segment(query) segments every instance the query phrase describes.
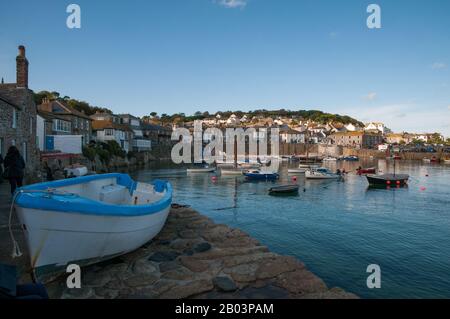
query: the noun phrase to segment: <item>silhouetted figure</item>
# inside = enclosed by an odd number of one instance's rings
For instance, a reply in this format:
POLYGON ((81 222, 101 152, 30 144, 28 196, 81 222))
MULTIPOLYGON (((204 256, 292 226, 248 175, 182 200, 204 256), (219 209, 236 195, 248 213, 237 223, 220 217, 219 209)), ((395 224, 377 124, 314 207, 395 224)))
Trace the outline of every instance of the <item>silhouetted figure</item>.
POLYGON ((4 160, 5 174, 5 178, 8 179, 11 187, 11 194, 13 195, 17 187, 22 187, 23 183, 24 172, 25 166, 25 162, 19 151, 15 146, 11 146, 8 150, 8 152, 4 160))
POLYGON ((44 169, 46 173, 46 177, 47 181, 53 181, 54 179, 52 171, 47 162, 44 162, 44 169))

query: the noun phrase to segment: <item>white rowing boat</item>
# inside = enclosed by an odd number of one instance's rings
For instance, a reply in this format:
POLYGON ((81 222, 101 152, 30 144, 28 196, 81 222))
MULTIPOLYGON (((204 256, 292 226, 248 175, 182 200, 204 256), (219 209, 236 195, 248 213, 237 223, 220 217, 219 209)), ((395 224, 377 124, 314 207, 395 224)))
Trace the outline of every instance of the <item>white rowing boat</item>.
POLYGON ((169 183, 157 180, 151 184, 134 182, 128 175, 115 173, 80 177, 31 185, 22 188, 17 191, 14 198, 15 207, 25 234, 32 266, 38 278, 44 275, 65 270, 66 264, 75 263, 81 266, 94 263, 133 251, 149 241, 157 235, 164 225, 169 212, 172 200, 172 189, 169 183))
POLYGON ((187 169, 187 173, 211 173, 215 171, 215 168, 213 167, 207 167, 203 168, 195 168, 187 169))
POLYGON ((316 169, 311 169, 306 171, 304 176, 308 179, 322 179, 320 180, 329 179, 338 179, 342 177, 340 174, 336 174, 331 172, 331 171, 326 168, 314 168, 316 169))

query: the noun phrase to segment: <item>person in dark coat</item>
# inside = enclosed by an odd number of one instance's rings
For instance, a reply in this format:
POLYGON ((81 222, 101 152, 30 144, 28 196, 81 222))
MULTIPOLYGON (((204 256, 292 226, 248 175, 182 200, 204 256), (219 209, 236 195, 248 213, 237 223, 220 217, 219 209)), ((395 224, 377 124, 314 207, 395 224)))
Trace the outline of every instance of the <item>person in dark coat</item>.
POLYGON ((19 151, 15 146, 11 146, 8 150, 8 152, 4 160, 5 177, 9 180, 11 188, 11 194, 15 194, 14 193, 17 187, 22 187, 23 183, 24 172, 25 166, 25 162, 19 151))

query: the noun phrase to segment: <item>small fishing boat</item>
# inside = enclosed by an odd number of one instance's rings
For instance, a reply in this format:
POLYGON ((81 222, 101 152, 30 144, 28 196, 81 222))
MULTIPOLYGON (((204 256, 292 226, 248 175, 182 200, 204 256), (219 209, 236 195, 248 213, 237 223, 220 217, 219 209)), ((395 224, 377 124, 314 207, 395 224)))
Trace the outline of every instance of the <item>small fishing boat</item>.
POLYGON ((187 173, 212 173, 216 170, 215 169, 214 167, 205 166, 205 167, 194 168, 186 169, 187 173))
POLYGON ((329 169, 325 168, 316 168, 308 170, 305 173, 305 177, 308 179, 337 179, 342 178, 342 175, 334 173, 332 173, 329 169))
POLYGON ((366 175, 366 177, 369 183, 369 186, 374 187, 387 187, 394 186, 401 187, 406 186, 409 179, 409 175, 405 174, 396 174, 396 161, 394 161, 394 170, 393 174, 388 173, 386 174, 374 175, 376 174, 370 174, 366 175))
POLYGON ((347 156, 343 158, 345 161, 359 161, 359 157, 354 155, 350 155, 352 156, 347 156))
POLYGON ((279 174, 274 172, 268 171, 255 170, 251 170, 245 173, 244 172, 245 177, 249 180, 275 180, 279 178, 279 174))
POLYGON ((299 185, 296 185, 291 184, 287 185, 282 185, 273 187, 269 189, 269 195, 287 195, 298 194, 299 189, 299 185))
POLYGON ((369 175, 371 174, 367 175, 366 176, 370 186, 380 186, 384 187, 389 186, 404 186, 408 183, 409 175, 405 174, 393 174, 373 175, 369 175))
POLYGON ((439 159, 435 156, 430 157, 432 158, 423 158, 423 162, 426 163, 438 163, 439 161, 439 159))
POLYGON ((374 174, 376 173, 376 169, 375 167, 367 168, 361 168, 361 167, 357 169, 357 174, 360 175, 370 174, 374 174))
POLYGON ((257 169, 261 167, 262 165, 258 163, 242 163, 238 164, 239 167, 243 169, 257 169))
MULTIPOLYGON (((136 182, 126 174, 113 173, 86 176, 31 185, 21 188, 15 193, 13 202, 26 238, 32 268, 38 278, 56 272, 65 271, 65 266, 70 263, 75 263, 81 266, 91 264, 118 256, 133 251, 149 241, 159 233, 166 221, 172 201, 172 187, 168 182, 155 181, 151 184, 136 182)), ((16 252, 17 244, 12 234, 16 252)))
POLYGON ((223 168, 220 170, 220 174, 223 176, 242 176, 244 174, 244 170, 243 169, 235 168, 223 168))
POLYGON ((84 176, 88 174, 88 170, 86 166, 84 166, 75 164, 69 166, 64 169, 65 172, 67 177, 79 177, 84 176))
POLYGON ((328 156, 330 157, 326 157, 322 160, 325 162, 336 162, 337 160, 337 158, 333 157, 328 156))
POLYGON ((303 174, 308 170, 320 167, 317 165, 300 164, 297 168, 288 169, 288 174, 303 174))

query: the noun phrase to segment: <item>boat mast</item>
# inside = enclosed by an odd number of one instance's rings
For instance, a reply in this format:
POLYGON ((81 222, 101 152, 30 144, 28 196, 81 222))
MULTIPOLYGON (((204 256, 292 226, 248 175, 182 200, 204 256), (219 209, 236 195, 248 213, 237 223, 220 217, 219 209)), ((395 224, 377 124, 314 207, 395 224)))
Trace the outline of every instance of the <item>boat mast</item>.
POLYGON ((238 169, 237 168, 238 166, 237 163, 237 136, 235 136, 234 139, 234 168, 238 169))

